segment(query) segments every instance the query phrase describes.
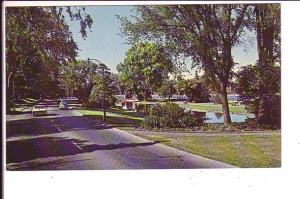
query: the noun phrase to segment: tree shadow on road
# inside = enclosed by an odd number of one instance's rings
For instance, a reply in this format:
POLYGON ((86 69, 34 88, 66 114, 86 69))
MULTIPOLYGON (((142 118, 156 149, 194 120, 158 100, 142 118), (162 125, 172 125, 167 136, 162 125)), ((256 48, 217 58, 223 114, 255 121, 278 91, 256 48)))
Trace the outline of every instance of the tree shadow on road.
POLYGON ((40 158, 56 157, 67 156, 85 153, 90 153, 95 151, 104 150, 114 150, 132 147, 141 147, 153 145, 162 142, 160 141, 151 142, 135 143, 127 143, 107 144, 103 145, 95 144, 89 144, 87 140, 81 140, 72 138, 60 137, 40 137, 38 138, 28 139, 9 141, 6 142, 6 163, 20 163, 33 160, 40 158))
POLYGON ((18 120, 12 121, 6 121, 6 136, 7 138, 24 135, 26 136, 35 135, 52 134, 64 132, 68 131, 89 130, 97 130, 110 129, 114 127, 106 124, 102 122, 102 121, 99 117, 83 116, 69 116, 65 117, 54 117, 50 118, 44 117, 35 117, 31 119, 18 120))

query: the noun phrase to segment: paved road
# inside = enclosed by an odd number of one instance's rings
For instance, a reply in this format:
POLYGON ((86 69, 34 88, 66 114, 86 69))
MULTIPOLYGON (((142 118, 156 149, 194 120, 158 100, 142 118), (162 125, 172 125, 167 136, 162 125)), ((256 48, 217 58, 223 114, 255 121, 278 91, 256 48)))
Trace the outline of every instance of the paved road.
POLYGON ((82 116, 75 110, 62 111, 55 108, 51 108, 46 116, 31 118, 30 113, 24 119, 7 121, 7 128, 6 157, 8 170, 85 170, 100 169, 168 169, 191 168, 222 168, 233 167, 230 165, 207 159, 166 146, 161 143, 150 141, 108 126, 102 123, 100 118, 82 116))

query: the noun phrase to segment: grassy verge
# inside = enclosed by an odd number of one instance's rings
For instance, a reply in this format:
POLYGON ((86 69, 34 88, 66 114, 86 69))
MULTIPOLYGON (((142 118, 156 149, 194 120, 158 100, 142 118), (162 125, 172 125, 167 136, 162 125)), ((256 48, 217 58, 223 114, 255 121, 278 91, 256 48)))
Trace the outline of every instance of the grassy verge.
MULTIPOLYGON (((128 111, 115 109, 108 109, 106 115, 106 122, 113 126, 114 127, 118 127, 118 128, 126 130, 127 129, 132 129, 139 126, 140 124, 143 119, 138 113, 132 111, 128 111)), ((103 112, 98 110, 91 110, 83 109, 78 111, 85 116, 103 117, 103 112)))
POLYGON ((154 141, 164 141, 164 144, 195 154, 212 159, 228 163, 237 167, 254 168, 280 167, 281 163, 281 136, 277 134, 273 134, 235 135, 219 135, 207 136, 203 135, 199 136, 182 136, 154 135, 146 134, 141 136, 154 141))
POLYGON ((8 112, 10 113, 17 114, 28 113, 26 112, 31 111, 31 107, 35 105, 38 101, 38 100, 31 98, 22 98, 24 99, 16 100, 15 105, 15 109, 12 107, 10 108, 8 112))

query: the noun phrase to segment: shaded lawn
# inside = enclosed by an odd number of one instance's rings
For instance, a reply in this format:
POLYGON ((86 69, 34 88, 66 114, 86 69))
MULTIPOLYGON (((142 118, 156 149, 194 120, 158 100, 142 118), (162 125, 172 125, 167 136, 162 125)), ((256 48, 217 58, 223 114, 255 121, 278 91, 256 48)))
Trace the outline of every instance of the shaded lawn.
POLYGON ((21 105, 25 106, 26 105, 30 106, 35 104, 39 101, 38 100, 31 98, 22 98, 24 99, 16 100, 16 105, 20 105, 21 107, 21 105))
POLYGON ((21 100, 23 101, 23 102, 31 104, 33 103, 37 103, 39 101, 37 99, 29 98, 25 98, 21 100))
POLYGON ((239 167, 252 168, 256 168, 281 167, 281 136, 277 134, 275 135, 261 135, 257 134, 253 135, 222 135, 204 136, 206 135, 198 136, 184 136, 176 137, 157 135, 151 135, 147 134, 142 136, 143 137, 151 140, 158 141, 164 141, 164 144, 198 155, 212 159, 224 162, 239 167))
POLYGON ((32 106, 30 105, 18 105, 15 107, 15 111, 13 108, 10 108, 10 110, 7 110, 7 114, 10 115, 15 115, 24 114, 31 113, 32 111, 32 106))
MULTIPOLYGON (((116 127, 124 129, 128 128, 127 127, 131 129, 134 127, 138 127, 142 121, 144 119, 137 113, 132 111, 128 111, 115 109, 108 109, 106 113, 106 122, 113 126, 111 127, 116 127)), ((103 111, 95 110, 87 110, 81 109, 83 110, 78 110, 80 113, 86 116, 91 116, 98 117, 102 119, 103 113, 103 111)))
POLYGON ((7 110, 9 114, 18 114, 27 113, 31 112, 31 107, 33 107, 38 101, 38 100, 31 98, 22 98, 24 99, 16 100, 15 105, 15 109, 14 111, 12 106, 9 110, 7 110))

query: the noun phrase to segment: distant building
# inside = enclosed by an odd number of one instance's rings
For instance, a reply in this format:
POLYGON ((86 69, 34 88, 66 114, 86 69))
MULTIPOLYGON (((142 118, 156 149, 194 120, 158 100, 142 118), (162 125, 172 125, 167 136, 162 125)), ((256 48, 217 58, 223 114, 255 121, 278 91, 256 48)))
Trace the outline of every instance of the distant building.
POLYGON ((182 95, 174 94, 176 95, 172 95, 170 99, 175 100, 181 101, 188 100, 188 97, 186 95, 182 95))
POLYGON ((115 105, 120 108, 126 110, 135 110, 136 108, 136 104, 140 101, 136 98, 135 97, 131 98, 126 98, 125 95, 116 95, 114 96, 118 99, 117 100, 115 105))
POLYGON ((164 98, 162 97, 161 96, 157 94, 153 94, 152 96, 151 94, 151 98, 154 100, 162 100, 164 98))
POLYGON ((239 95, 237 94, 228 94, 227 97, 229 101, 238 101, 239 99, 239 95))

